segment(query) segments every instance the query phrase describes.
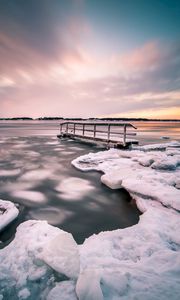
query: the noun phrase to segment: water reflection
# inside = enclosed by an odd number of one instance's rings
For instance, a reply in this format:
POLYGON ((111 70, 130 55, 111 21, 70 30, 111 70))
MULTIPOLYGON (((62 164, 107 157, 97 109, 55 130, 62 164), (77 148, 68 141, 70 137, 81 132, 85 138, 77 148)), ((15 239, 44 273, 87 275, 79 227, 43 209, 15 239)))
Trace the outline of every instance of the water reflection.
POLYGON ((165 136, 169 138, 169 140, 179 140, 180 142, 180 122, 133 122, 134 125, 138 128, 137 133, 138 133, 137 138, 139 140, 140 144, 153 143, 160 143, 164 142, 163 137, 165 136))

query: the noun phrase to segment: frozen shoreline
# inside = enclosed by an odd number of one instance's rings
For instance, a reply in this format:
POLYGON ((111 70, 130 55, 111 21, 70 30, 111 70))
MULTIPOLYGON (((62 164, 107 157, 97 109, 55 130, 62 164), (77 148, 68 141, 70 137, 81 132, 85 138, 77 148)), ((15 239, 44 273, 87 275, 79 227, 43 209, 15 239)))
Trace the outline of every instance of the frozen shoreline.
POLYGON ((138 207, 143 213, 138 224, 128 228, 99 233, 90 237, 80 246, 76 244, 71 235, 42 221, 27 221, 19 226, 14 240, 7 247, 0 251, 0 299, 10 299, 13 293, 14 299, 40 299, 57 300, 61 295, 61 300, 72 300, 76 299, 85 300, 117 299, 128 300, 134 299, 143 300, 170 299, 179 300, 180 272, 180 222, 179 218, 180 202, 180 183, 178 179, 180 172, 180 142, 171 142, 166 144, 137 147, 130 151, 112 150, 85 155, 73 161, 73 165, 83 171, 94 170, 102 171, 104 173, 101 178, 102 182, 113 189, 124 187, 136 201, 138 207))

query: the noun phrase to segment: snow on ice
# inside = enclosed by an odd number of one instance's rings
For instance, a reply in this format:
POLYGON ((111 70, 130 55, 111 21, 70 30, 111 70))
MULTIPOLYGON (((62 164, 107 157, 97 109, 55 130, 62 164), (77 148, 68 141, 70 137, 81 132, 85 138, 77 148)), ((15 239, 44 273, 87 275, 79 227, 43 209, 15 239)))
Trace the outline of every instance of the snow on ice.
POLYGON ((0 231, 4 228, 10 223, 18 216, 19 212, 19 211, 13 203, 9 201, 1 200, 0 198, 0 231))
POLYGON ((78 247, 71 234, 65 232, 60 234, 56 237, 44 248, 42 252, 41 257, 46 263, 59 273, 65 275, 70 278, 76 278, 78 277, 80 268, 79 255, 78 247))
POLYGON ((102 182, 111 188, 120 188, 122 187, 129 191, 132 197, 136 197, 138 196, 147 201, 148 199, 157 201, 168 207, 171 207, 177 210, 180 210, 180 192, 179 188, 180 166, 180 143, 176 142, 172 142, 170 143, 141 146, 135 146, 131 151, 127 151, 111 149, 110 150, 96 153, 91 153, 78 158, 72 162, 74 166, 83 171, 96 170, 101 171, 105 174, 101 178, 102 182))
POLYGON ((101 178, 102 182, 111 188, 119 188, 123 187, 129 192, 139 208, 143 213, 140 218, 139 223, 131 227, 100 233, 90 237, 81 245, 77 245, 73 239, 72 235, 50 225, 44 221, 27 221, 19 226, 14 240, 0 252, 0 299, 18 299, 76 300, 136 300, 168 300, 179 300, 180 290, 180 221, 179 217, 180 201, 179 177, 180 173, 180 143, 172 142, 161 145, 151 145, 140 147, 135 147, 131 150, 117 150, 113 149, 97 153, 93 153, 80 157, 73 161, 73 165, 83 171, 92 170, 97 170, 104 173, 101 178))
MULTIPOLYGON (((0 293, 4 298, 2 299, 42 299, 44 300, 51 289, 55 287, 55 282, 64 279, 72 281, 74 277, 76 277, 79 271, 79 253, 77 245, 73 239, 72 235, 48 224, 46 221, 28 221, 18 226, 18 228, 14 240, 5 248, 0 251, 0 293), (54 266, 58 270, 58 274, 53 270, 54 266)), ((62 300, 63 298, 63 290, 62 292, 62 300)))

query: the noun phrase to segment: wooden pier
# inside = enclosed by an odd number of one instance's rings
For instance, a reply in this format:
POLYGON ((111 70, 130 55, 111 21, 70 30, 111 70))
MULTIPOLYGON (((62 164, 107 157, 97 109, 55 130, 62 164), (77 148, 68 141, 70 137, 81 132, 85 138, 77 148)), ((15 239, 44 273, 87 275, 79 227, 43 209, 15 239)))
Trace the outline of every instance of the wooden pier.
POLYGON ((135 130, 138 129, 133 125, 129 123, 111 122, 79 122, 68 121, 60 123, 60 133, 56 136, 59 138, 67 138, 76 139, 82 141, 100 143, 106 144, 107 146, 120 148, 127 147, 132 144, 138 144, 138 141, 130 139, 129 137, 136 136, 135 130))

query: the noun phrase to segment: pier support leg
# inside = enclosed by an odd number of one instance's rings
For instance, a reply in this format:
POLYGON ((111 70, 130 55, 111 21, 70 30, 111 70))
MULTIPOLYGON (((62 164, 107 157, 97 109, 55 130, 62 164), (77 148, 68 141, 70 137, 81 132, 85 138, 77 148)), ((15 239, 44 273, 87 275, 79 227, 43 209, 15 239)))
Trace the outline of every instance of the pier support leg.
POLYGON ((96 135, 96 125, 94 125, 94 135, 93 135, 95 139, 96 135))
POLYGON ((108 132, 107 139, 109 143, 110 137, 110 124, 108 124, 108 132))

